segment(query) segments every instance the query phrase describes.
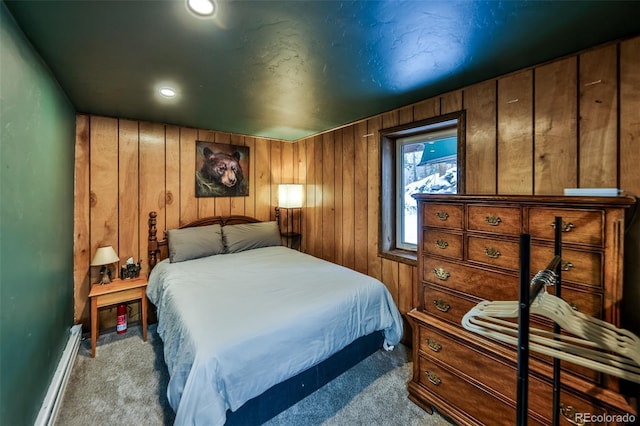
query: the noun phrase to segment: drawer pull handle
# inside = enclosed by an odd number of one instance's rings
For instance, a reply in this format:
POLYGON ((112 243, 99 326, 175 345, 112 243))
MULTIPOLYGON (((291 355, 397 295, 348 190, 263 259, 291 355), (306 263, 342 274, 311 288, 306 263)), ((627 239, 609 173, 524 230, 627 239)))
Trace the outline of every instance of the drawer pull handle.
POLYGON ((449 278, 451 274, 447 271, 442 268, 436 268, 438 269, 433 269, 434 275, 440 280, 445 281, 449 278))
POLYGON ((427 338, 426 341, 427 344, 430 349, 435 352, 439 352, 442 348, 441 344, 439 344, 436 340, 431 338, 427 338))
POLYGON ((484 251, 486 255, 490 258, 495 259, 499 258, 501 256, 501 252, 498 250, 494 248, 485 248, 484 251))
POLYGON ((562 271, 568 271, 575 266, 570 262, 561 262, 561 267, 562 271))
POLYGON ((577 305, 574 303, 573 302, 569 303, 569 304, 572 310, 577 311, 579 311, 579 309, 577 305))
POLYGON ((569 406, 565 407, 561 402, 560 407, 560 412, 565 419, 566 420, 571 424, 580 426, 581 425, 585 425, 585 421, 581 419, 582 420, 577 420, 576 417, 577 412, 576 409, 571 406, 569 406))
POLYGON ((493 226, 499 226, 499 225, 501 222, 501 218, 496 216, 492 214, 493 215, 485 217, 486 222, 490 225, 493 226))
MULTIPOLYGON (((568 223, 563 221, 561 227, 561 231, 564 232, 570 232, 575 226, 573 223, 569 222, 568 223)), ((551 222, 551 227, 555 229, 555 222, 551 222)))
POLYGON ((437 216, 439 220, 444 221, 446 221, 447 220, 449 216, 448 213, 441 211, 440 211, 436 213, 436 217, 437 216))
POLYGON ((436 374, 432 372, 427 370, 426 372, 425 370, 425 374, 427 378, 432 384, 436 386, 440 385, 441 381, 442 381, 436 374))
POLYGON ((434 304, 436 308, 437 309, 442 312, 447 312, 451 307, 451 305, 446 302, 445 301, 440 299, 441 300, 434 300, 434 304))
POLYGON ((448 246, 448 242, 444 240, 437 240, 435 244, 437 244, 435 245, 441 249, 446 249, 448 246))

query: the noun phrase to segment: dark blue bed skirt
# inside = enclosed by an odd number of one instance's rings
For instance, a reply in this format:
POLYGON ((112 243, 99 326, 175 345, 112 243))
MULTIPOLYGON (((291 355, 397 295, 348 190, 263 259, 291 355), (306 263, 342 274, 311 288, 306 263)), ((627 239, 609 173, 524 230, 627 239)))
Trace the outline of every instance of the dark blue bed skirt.
POLYGON ((260 425, 298 402, 372 354, 382 348, 384 338, 382 332, 375 332, 358 339, 328 359, 313 367, 287 380, 272 387, 259 396, 248 401, 235 412, 227 411, 227 426, 249 426, 260 425))

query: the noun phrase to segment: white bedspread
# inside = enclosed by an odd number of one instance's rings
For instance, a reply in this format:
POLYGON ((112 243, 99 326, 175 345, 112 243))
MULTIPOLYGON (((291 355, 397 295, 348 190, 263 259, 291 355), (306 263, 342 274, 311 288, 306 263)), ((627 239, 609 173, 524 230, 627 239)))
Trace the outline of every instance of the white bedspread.
POLYGON ((247 401, 271 387, 326 359, 358 338, 378 330, 384 330, 385 340, 390 345, 398 344, 402 334, 401 316, 385 286, 376 279, 354 271, 284 247, 267 247, 238 253, 219 255, 172 264, 165 260, 155 267, 150 277, 147 296, 158 308, 158 331, 164 343, 164 353, 170 376, 167 393, 170 404, 176 412, 175 425, 221 425, 225 423, 227 409, 236 410, 247 401))

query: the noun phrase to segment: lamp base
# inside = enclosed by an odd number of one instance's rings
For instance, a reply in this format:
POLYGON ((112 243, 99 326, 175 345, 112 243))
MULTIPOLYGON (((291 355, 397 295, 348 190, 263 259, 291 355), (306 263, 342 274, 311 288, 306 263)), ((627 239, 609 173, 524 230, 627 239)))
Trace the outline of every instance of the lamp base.
POLYGON ((100 284, 102 285, 111 283, 111 276, 110 272, 106 266, 102 266, 102 267, 100 271, 101 279, 99 283, 100 284))

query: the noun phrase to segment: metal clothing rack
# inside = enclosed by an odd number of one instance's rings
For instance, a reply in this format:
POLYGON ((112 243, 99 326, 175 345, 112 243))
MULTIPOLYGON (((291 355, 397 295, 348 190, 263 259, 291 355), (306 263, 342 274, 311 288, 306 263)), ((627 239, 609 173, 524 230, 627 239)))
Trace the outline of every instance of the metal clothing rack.
MULTIPOLYGON (((530 252, 531 236, 527 234, 520 234, 520 258, 518 336, 517 373, 517 426, 526 426, 528 418, 528 387, 529 365, 529 340, 530 306, 542 289, 550 283, 550 279, 555 273, 554 288, 555 297, 561 297, 561 271, 562 217, 555 217, 554 256, 545 270, 541 271, 530 281, 530 252)), ((560 359, 553 358, 553 426, 557 426, 559 422, 560 406, 560 359)), ((560 333, 560 326, 554 322, 554 334, 560 333)))

